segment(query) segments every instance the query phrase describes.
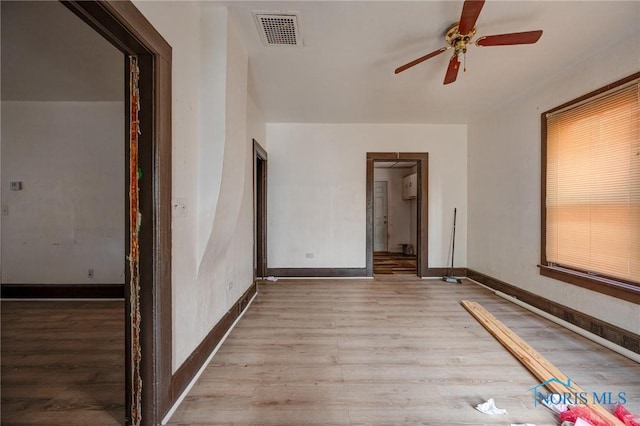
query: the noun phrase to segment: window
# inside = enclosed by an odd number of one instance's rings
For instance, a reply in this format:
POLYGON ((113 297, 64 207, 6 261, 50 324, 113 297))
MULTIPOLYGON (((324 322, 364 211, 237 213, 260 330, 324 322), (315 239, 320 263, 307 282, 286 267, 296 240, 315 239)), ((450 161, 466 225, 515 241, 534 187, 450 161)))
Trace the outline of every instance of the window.
POLYGON ((542 251, 541 274, 556 278, 620 297, 619 291, 640 291, 640 72, 628 78, 542 114, 543 181, 542 190, 542 251))

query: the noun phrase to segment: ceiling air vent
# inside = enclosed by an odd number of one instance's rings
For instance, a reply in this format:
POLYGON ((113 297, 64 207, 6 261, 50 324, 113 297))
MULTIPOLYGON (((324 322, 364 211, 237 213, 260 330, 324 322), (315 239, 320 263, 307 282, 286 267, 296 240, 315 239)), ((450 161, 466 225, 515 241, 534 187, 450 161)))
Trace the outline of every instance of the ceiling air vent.
POLYGON ((262 40, 265 45, 272 46, 302 46, 302 41, 299 30, 298 21, 298 17, 296 12, 262 12, 254 11, 253 14, 262 40))

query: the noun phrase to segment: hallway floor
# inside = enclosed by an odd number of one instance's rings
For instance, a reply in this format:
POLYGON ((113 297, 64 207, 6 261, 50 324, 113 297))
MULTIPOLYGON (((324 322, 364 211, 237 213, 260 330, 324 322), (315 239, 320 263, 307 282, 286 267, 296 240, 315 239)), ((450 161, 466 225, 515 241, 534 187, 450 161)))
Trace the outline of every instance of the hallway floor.
POLYGON ((89 425, 93 426, 120 425, 124 424, 124 344, 124 301, 1 301, 1 422, 2 426, 15 425, 89 425))

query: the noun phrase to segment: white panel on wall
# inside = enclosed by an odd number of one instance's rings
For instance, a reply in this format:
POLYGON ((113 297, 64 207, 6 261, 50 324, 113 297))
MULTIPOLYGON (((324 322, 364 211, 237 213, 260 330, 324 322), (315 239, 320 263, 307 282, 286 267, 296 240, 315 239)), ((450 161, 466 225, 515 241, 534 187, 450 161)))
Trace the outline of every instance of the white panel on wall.
POLYGON ((365 267, 366 252, 366 152, 429 152, 429 267, 445 267, 449 245, 450 213, 456 205, 459 213, 457 256, 460 265, 466 265, 466 215, 460 213, 466 211, 466 163, 467 159, 466 144, 467 131, 465 125, 344 124, 267 124, 267 136, 269 148, 268 253, 270 267, 365 267))
POLYGON ((25 284, 124 283, 125 253, 125 155, 124 102, 2 102, 2 205, 7 206, 8 214, 2 217, 2 283, 25 284), (10 181, 22 181, 22 191, 9 191, 10 181), (93 277, 89 277, 89 269, 93 270, 93 277))

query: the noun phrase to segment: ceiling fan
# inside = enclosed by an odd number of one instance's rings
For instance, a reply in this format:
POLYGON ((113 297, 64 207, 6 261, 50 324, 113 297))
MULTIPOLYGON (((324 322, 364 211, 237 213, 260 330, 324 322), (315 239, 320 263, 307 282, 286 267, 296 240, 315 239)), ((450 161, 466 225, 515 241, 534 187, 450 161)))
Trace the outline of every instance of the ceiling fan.
POLYGON ((465 0, 459 22, 452 24, 447 31, 445 35, 445 40, 448 46, 444 47, 412 61, 396 69, 395 74, 402 72, 412 67, 438 55, 450 49, 455 49, 451 58, 445 76, 444 85, 452 83, 456 80, 458 74, 460 63, 464 58, 468 45, 473 44, 480 46, 497 46, 531 44, 536 43, 542 35, 542 30, 493 35, 480 37, 473 42, 472 39, 476 33, 476 22, 486 0, 465 0))

